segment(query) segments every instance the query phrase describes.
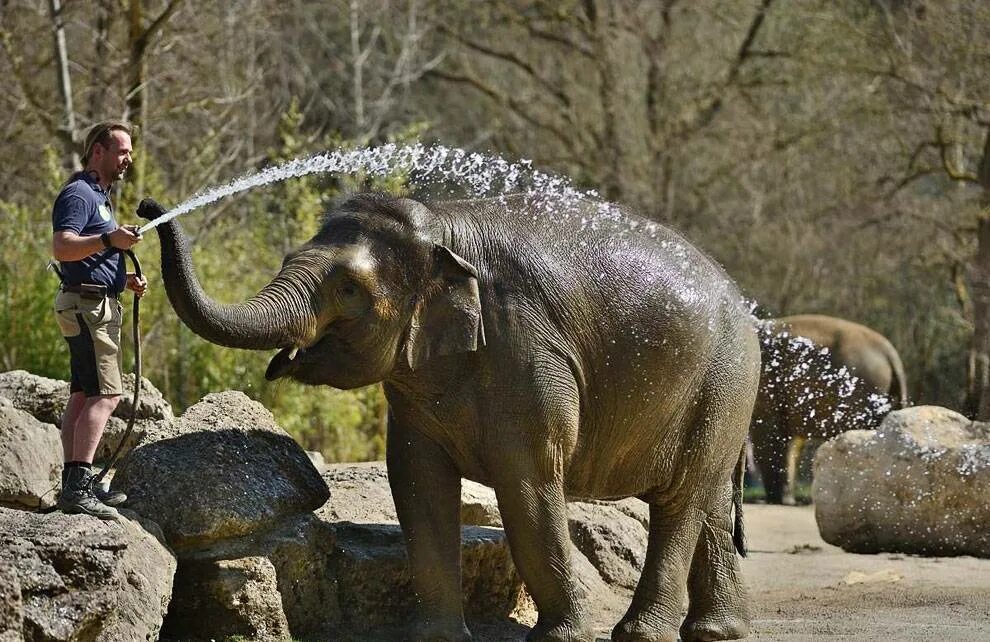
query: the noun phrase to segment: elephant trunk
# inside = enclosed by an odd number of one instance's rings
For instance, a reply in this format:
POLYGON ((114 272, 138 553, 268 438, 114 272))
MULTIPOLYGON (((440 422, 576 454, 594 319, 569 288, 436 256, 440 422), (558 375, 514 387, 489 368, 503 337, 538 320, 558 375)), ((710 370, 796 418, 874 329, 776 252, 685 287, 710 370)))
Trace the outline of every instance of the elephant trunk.
POLYGON ((303 345, 314 335, 316 322, 311 302, 316 294, 317 281, 312 278, 307 279, 288 274, 285 268, 258 293, 246 302, 235 304, 216 303, 204 291, 195 273, 188 240, 177 223, 171 221, 158 227, 161 249, 162 275, 167 295, 178 316, 193 332, 211 342, 230 347, 261 350, 303 345))

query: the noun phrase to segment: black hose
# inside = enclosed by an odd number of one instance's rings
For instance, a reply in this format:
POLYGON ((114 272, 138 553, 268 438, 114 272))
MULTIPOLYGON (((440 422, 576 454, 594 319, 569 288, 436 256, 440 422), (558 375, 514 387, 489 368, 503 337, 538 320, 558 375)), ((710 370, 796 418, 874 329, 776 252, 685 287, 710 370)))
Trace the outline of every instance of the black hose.
MULTIPOLYGON (((138 409, 138 403, 141 387, 142 371, 141 348, 139 324, 140 297, 135 295, 133 299, 132 334, 134 345, 134 389, 132 401, 132 411, 124 434, 115 450, 101 472, 91 480, 91 484, 95 486, 101 483, 107 473, 115 464, 118 459, 132 432, 138 409)), ((129 257, 134 267, 136 276, 140 279, 142 275, 140 263, 134 253, 130 250, 122 250, 129 257)))

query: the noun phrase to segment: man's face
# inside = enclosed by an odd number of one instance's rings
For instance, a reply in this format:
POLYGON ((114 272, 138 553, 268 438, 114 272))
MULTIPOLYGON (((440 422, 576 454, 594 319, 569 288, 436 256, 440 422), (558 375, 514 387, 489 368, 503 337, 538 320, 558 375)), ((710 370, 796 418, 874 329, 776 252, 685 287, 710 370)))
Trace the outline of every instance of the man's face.
POLYGON ((112 130, 110 134, 110 139, 105 147, 98 143, 94 146, 93 155, 93 167, 99 174, 101 178, 110 182, 121 179, 132 162, 131 152, 132 154, 131 140, 129 134, 121 130, 112 130))

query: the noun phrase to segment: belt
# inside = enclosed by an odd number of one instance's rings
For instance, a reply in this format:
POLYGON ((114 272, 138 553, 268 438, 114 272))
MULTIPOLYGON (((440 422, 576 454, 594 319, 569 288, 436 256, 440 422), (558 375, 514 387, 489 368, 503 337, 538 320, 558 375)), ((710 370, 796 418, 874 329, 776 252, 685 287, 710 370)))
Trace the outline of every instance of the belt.
POLYGON ((119 299, 120 293, 108 290, 107 286, 95 284, 87 284, 62 284, 61 291, 80 294, 80 298, 97 300, 107 297, 115 299, 119 299))

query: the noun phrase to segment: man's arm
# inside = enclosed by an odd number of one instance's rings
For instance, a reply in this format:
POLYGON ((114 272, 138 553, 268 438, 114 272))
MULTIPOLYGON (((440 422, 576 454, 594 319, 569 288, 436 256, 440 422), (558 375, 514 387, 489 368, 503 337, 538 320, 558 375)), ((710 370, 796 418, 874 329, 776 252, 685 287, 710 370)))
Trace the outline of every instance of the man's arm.
MULTIPOLYGON (((56 260, 67 262, 80 260, 106 249, 100 235, 81 236, 70 230, 55 231, 53 237, 52 254, 56 260)), ((119 227, 109 234, 109 239, 112 247, 126 250, 142 240, 142 236, 136 233, 137 226, 128 225, 119 227)))

